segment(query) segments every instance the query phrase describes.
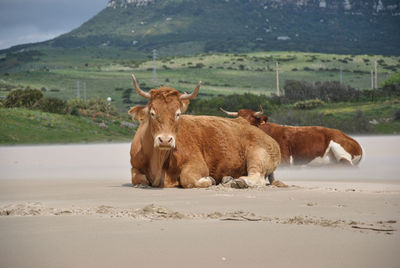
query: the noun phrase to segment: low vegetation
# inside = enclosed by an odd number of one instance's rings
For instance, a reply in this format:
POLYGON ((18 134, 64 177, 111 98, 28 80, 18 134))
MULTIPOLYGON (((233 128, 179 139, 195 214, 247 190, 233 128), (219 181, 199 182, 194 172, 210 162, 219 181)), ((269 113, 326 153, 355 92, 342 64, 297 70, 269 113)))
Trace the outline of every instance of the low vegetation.
POLYGON ((112 61, 101 56, 95 56, 96 50, 91 51, 92 55, 82 54, 78 48, 76 55, 67 53, 62 58, 59 53, 52 54, 50 49, 47 54, 31 53, 31 57, 15 57, 14 60, 20 60, 17 67, 5 70, 0 78, 0 104, 2 115, 2 122, 0 143, 33 143, 102 141, 123 139, 128 140, 132 137, 135 127, 127 114, 129 107, 146 103, 146 100, 138 96, 133 89, 130 73, 134 72, 139 79, 141 88, 147 91, 158 85, 164 85, 176 88, 181 91, 192 92, 199 80, 203 80, 203 86, 197 98, 192 101, 187 113, 194 114, 225 116, 218 108, 234 111, 244 108, 258 110, 260 104, 271 121, 291 125, 321 125, 340 129, 350 133, 376 133, 387 134, 400 133, 400 80, 399 75, 400 57, 336 55, 311 53, 263 52, 240 54, 205 54, 189 57, 161 57, 157 63, 157 85, 153 84, 153 61, 145 59, 123 60, 116 59, 112 61), (383 81, 377 89, 370 89, 370 71, 376 59, 379 63, 379 81, 383 81), (280 61, 281 97, 275 96, 275 64, 280 61), (87 129, 69 132, 55 122, 64 122, 65 127, 77 124, 86 124, 87 129), (43 114, 50 118, 58 117, 49 123, 49 129, 43 126, 47 121, 37 121, 32 125, 28 119, 41 118, 43 114), (338 81, 340 71, 338 66, 342 66, 343 84, 338 81), (43 133, 42 138, 34 138, 36 134, 29 135, 30 130, 33 133, 43 133), (77 93, 77 80, 79 84, 79 99, 77 93), (111 103, 105 100, 109 97, 113 98, 111 103), (56 133, 51 138, 49 133, 56 133), (24 129, 23 124, 30 125, 24 129))
POLYGON ((126 122, 119 120, 94 120, 88 117, 82 117, 44 112, 37 110, 29 110, 25 108, 0 108, 0 144, 29 144, 52 143, 74 143, 97 142, 111 142, 128 141, 134 136, 134 129, 126 122))
POLYGON ((321 99, 311 99, 309 100, 303 101, 299 101, 295 103, 294 102, 293 108, 299 110, 309 110, 314 109, 318 107, 321 107, 327 104, 325 102, 320 100, 321 99))
POLYGON ((51 97, 44 97, 40 90, 31 88, 12 90, 4 100, 0 102, 0 144, 49 143, 65 143, 127 141, 133 137, 133 133, 137 126, 130 121, 128 117, 122 118, 117 114, 114 106, 101 99, 91 99, 87 101, 80 99, 73 99, 66 101, 51 97))
POLYGON ((165 56, 160 52, 156 62, 157 74, 156 81, 153 81, 153 60, 146 58, 139 58, 127 51, 120 51, 107 48, 86 50, 82 49, 66 50, 61 51, 54 48, 48 50, 39 56, 41 60, 20 61, 13 67, 8 67, 6 58, 0 65, 0 96, 6 96, 10 90, 23 89, 28 86, 41 90, 45 97, 55 97, 66 101, 70 99, 84 96, 84 87, 88 99, 95 98, 106 99, 110 96, 119 114, 125 114, 131 105, 143 103, 142 99, 132 92, 132 83, 130 75, 133 71, 139 80, 142 88, 146 90, 163 85, 172 87, 182 91, 189 92, 193 90, 200 79, 204 82, 199 97, 204 98, 221 95, 241 94, 246 93, 272 95, 276 90, 276 82, 275 63, 279 61, 281 91, 286 81, 306 81, 316 87, 316 83, 333 83, 339 81, 341 68, 343 85, 359 90, 367 90, 371 88, 371 77, 370 73, 375 61, 378 61, 378 78, 379 82, 386 80, 395 72, 400 70, 400 57, 394 56, 354 55, 347 55, 289 52, 260 52, 236 54, 218 54, 212 53, 185 57, 165 56), (111 57, 117 54, 121 55, 123 59, 111 57))
POLYGON ((362 91, 346 87, 342 87, 337 83, 329 83, 325 87, 320 83, 316 83, 316 86, 305 82, 297 81, 290 81, 284 86, 289 94, 280 97, 276 96, 254 95, 250 94, 222 96, 206 99, 194 100, 189 108, 189 112, 196 114, 206 114, 222 116, 223 113, 219 111, 219 107, 232 111, 237 111, 240 109, 246 109, 259 110, 258 104, 262 105, 265 114, 269 116, 271 122, 287 125, 302 126, 313 125, 322 126, 339 129, 351 134, 400 134, 400 91, 396 90, 389 90, 386 88, 362 91), (319 99, 306 99, 316 97, 316 92, 321 96, 326 96, 326 102, 319 99), (294 94, 293 84, 296 87, 298 94, 294 94), (351 101, 342 101, 347 99, 351 101), (314 91, 317 87, 318 91, 314 91))

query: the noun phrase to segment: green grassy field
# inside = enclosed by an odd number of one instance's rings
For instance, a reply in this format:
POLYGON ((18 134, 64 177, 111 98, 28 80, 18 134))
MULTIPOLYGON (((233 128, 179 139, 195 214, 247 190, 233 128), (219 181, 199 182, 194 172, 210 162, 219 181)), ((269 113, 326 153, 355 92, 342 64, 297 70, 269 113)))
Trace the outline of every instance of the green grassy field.
MULTIPOLYGON (((187 57, 159 57, 157 61, 157 84, 153 84, 153 60, 138 57, 132 52, 106 48, 90 49, 47 49, 44 54, 17 61, 4 60, 0 62, 0 96, 6 96, 10 91, 1 85, 13 85, 28 86, 42 90, 46 97, 56 97, 65 100, 77 97, 77 81, 80 80, 80 94, 83 98, 83 85, 86 84, 88 98, 104 98, 111 97, 122 119, 114 121, 106 120, 106 129, 99 126, 99 122, 90 118, 67 115, 60 115, 22 109, 10 109, 0 108, 0 144, 101 142, 114 141, 129 141, 133 136, 133 130, 119 125, 121 120, 129 120, 127 114, 129 107, 144 101, 133 91, 129 98, 132 103, 123 103, 123 92, 132 87, 131 72, 135 74, 143 88, 152 88, 162 85, 173 87, 181 91, 192 92, 199 80, 204 81, 198 98, 208 98, 219 95, 251 93, 269 95, 275 92, 275 63, 279 61, 281 89, 287 79, 311 81, 339 81, 339 69, 342 68, 344 84, 360 90, 371 88, 370 72, 375 61, 378 61, 379 84, 400 69, 400 57, 391 57, 371 55, 344 55, 313 53, 285 52, 261 52, 241 54, 205 54, 187 57)), ((291 105, 284 105, 270 115, 271 119, 284 124, 289 112, 298 117, 295 122, 318 125, 325 120, 328 125, 356 134, 354 129, 346 126, 360 119, 355 117, 358 111, 362 112, 362 121, 369 126, 362 128, 364 133, 389 134, 400 133, 400 122, 393 119, 395 112, 400 110, 400 100, 394 99, 375 102, 355 103, 335 103, 310 111, 294 111, 291 105), (301 118, 310 118, 302 122, 301 118)))
MULTIPOLYGON (((4 145, 9 144, 36 144, 59 143, 78 143, 101 142, 128 142, 134 137, 134 129, 126 127, 121 125, 122 120, 97 120, 95 121, 88 117, 80 117, 76 116, 47 113, 35 110, 30 110, 19 108, 0 108, 0 144, 4 145)), ((297 120, 300 124, 307 125, 307 123, 314 125, 320 125, 321 122, 327 126, 341 129, 350 134, 400 134, 400 120, 395 120, 394 113, 400 110, 400 99, 384 101, 373 103, 343 103, 329 104, 323 107, 310 111, 298 111, 292 110, 290 106, 284 106, 280 109, 269 114, 270 120, 280 123, 285 123, 285 119, 289 116, 297 120), (357 116, 358 110, 362 112, 361 118, 357 116), (365 126, 358 126, 363 123, 365 126)))
MULTIPOLYGON (((104 48, 87 51, 83 49, 57 50, 46 50, 45 54, 26 62, 20 62, 13 67, 6 69, 3 63, 0 79, 6 83, 17 85, 31 86, 37 88, 46 88, 45 96, 66 99, 75 98, 77 94, 77 81, 80 80, 81 96, 83 96, 83 83, 86 83, 87 93, 87 98, 105 98, 110 97, 120 113, 126 113, 129 105, 123 103, 121 90, 116 92, 115 88, 132 88, 130 73, 135 73, 140 82, 151 88, 161 85, 166 85, 182 91, 191 92, 199 80, 203 80, 202 94, 210 95, 241 93, 248 92, 258 94, 270 94, 275 92, 276 85, 275 62, 280 62, 280 84, 282 89, 285 80, 304 80, 310 82, 339 80, 339 69, 342 68, 343 76, 343 83, 358 89, 367 89, 371 87, 370 71, 373 67, 373 62, 378 60, 379 82, 385 81, 394 71, 400 70, 400 57, 394 57, 359 55, 355 56, 330 54, 290 52, 262 52, 242 54, 206 54, 190 57, 160 57, 157 61, 157 84, 153 84, 153 63, 151 59, 145 60, 137 58, 135 54, 104 48)), ((140 101, 135 93, 131 97, 133 102, 140 101)), ((8 93, 0 90, 0 96, 8 93)))
POLYGON ((330 127, 340 129, 347 133, 358 134, 400 134, 400 120, 396 118, 395 113, 400 111, 400 98, 376 102, 371 102, 351 103, 347 102, 343 103, 332 103, 320 108, 313 110, 316 113, 320 113, 323 117, 323 121, 330 127))
POLYGON ((30 144, 53 143, 75 143, 98 142, 113 142, 128 141, 133 138, 134 132, 131 128, 125 127, 120 125, 121 121, 113 121, 104 122, 104 125, 100 125, 101 123, 94 122, 91 118, 56 114, 17 108, 0 108, 0 144, 30 144))

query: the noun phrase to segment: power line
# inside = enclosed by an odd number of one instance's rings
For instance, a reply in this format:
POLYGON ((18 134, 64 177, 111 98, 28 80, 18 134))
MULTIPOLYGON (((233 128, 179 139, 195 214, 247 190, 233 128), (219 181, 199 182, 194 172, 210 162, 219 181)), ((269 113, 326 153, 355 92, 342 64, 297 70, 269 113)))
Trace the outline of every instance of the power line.
POLYGON ((84 80, 83 85, 84 89, 83 87, 83 92, 84 96, 83 96, 85 103, 86 101, 86 83, 84 80))
POLYGON ((277 96, 280 96, 280 92, 279 79, 279 64, 280 63, 276 62, 276 92, 277 96))
POLYGON ((157 75, 156 66, 157 50, 155 49, 153 49, 153 85, 156 86, 157 86, 158 82, 157 84, 157 75))
POLYGON ((376 90, 378 87, 378 73, 377 62, 376 60, 374 64, 375 80, 375 84, 374 86, 376 90))
POLYGON ((80 99, 80 82, 81 81, 77 80, 77 99, 80 99))

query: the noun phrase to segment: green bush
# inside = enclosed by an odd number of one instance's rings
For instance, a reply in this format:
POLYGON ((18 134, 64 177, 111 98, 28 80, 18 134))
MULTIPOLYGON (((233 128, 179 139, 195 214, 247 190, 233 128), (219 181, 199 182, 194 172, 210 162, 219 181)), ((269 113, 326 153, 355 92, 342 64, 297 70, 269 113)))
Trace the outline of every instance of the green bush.
POLYGON ((398 121, 399 119, 400 121, 400 110, 396 110, 394 113, 394 120, 398 121))
POLYGON ((400 72, 396 72, 398 73, 394 73, 389 79, 385 80, 382 84, 382 88, 383 92, 390 96, 396 95, 394 96, 400 96, 400 72))
POLYGON ((62 114, 70 113, 68 111, 68 107, 65 101, 61 100, 57 98, 43 98, 38 101, 37 106, 41 111, 46 112, 62 114))
POLYGON ((231 111, 237 111, 241 109, 249 109, 257 111, 259 110, 259 105, 262 105, 265 114, 269 114, 273 110, 274 106, 271 103, 266 95, 258 95, 247 93, 241 95, 237 94, 208 98, 194 99, 189 106, 188 113, 195 114, 207 115, 211 115, 226 116, 218 109, 221 107, 226 110, 231 111))
POLYGON ((98 98, 94 99, 90 99, 88 102, 88 105, 89 109, 90 109, 97 112, 108 113, 112 115, 117 115, 117 112, 115 107, 113 104, 109 103, 104 99, 98 98))
POLYGON ((345 118, 339 118, 322 113, 317 111, 309 110, 274 110, 269 117, 269 121, 284 125, 299 126, 321 126, 331 128, 338 129, 347 133, 354 133, 358 134, 365 133, 373 133, 374 130, 370 126, 368 118, 365 114, 358 110, 354 114, 349 116, 345 118))
POLYGON ((308 110, 323 106, 327 104, 319 99, 310 99, 312 100, 300 101, 296 102, 293 107, 295 108, 293 109, 304 110, 308 110))
POLYGON ((95 98, 97 99, 91 99, 85 102, 83 99, 72 99, 68 100, 67 104, 69 112, 74 115, 89 116, 99 116, 101 117, 114 116, 118 114, 116 108, 112 103, 108 103, 105 99, 95 98))
POLYGON ((88 109, 88 102, 87 102, 82 99, 69 99, 67 102, 68 107, 71 109, 75 107, 75 108, 80 109, 88 109))
POLYGON ((41 91, 36 89, 32 89, 28 87, 26 89, 22 90, 20 89, 11 91, 7 96, 4 101, 4 106, 8 108, 18 107, 22 107, 32 109, 36 104, 37 106, 38 101, 43 98, 43 95, 41 91))
POLYGON ((302 101, 310 99, 317 99, 317 98, 326 102, 354 101, 360 101, 364 97, 362 91, 358 90, 346 85, 342 85, 337 81, 333 81, 317 82, 314 84, 304 81, 290 80, 286 80, 284 86, 284 91, 285 93, 284 98, 288 101, 292 102, 297 101, 302 101))

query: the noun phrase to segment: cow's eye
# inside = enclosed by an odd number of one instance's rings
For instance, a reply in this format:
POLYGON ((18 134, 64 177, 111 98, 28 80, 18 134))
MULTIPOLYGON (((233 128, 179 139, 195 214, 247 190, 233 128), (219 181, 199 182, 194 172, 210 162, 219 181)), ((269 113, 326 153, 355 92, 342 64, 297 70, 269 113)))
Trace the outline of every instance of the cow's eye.
POLYGON ((154 119, 156 118, 156 115, 154 111, 152 109, 150 112, 151 117, 154 119))
POLYGON ((177 121, 180 117, 181 113, 179 112, 177 112, 176 115, 176 119, 177 121))

